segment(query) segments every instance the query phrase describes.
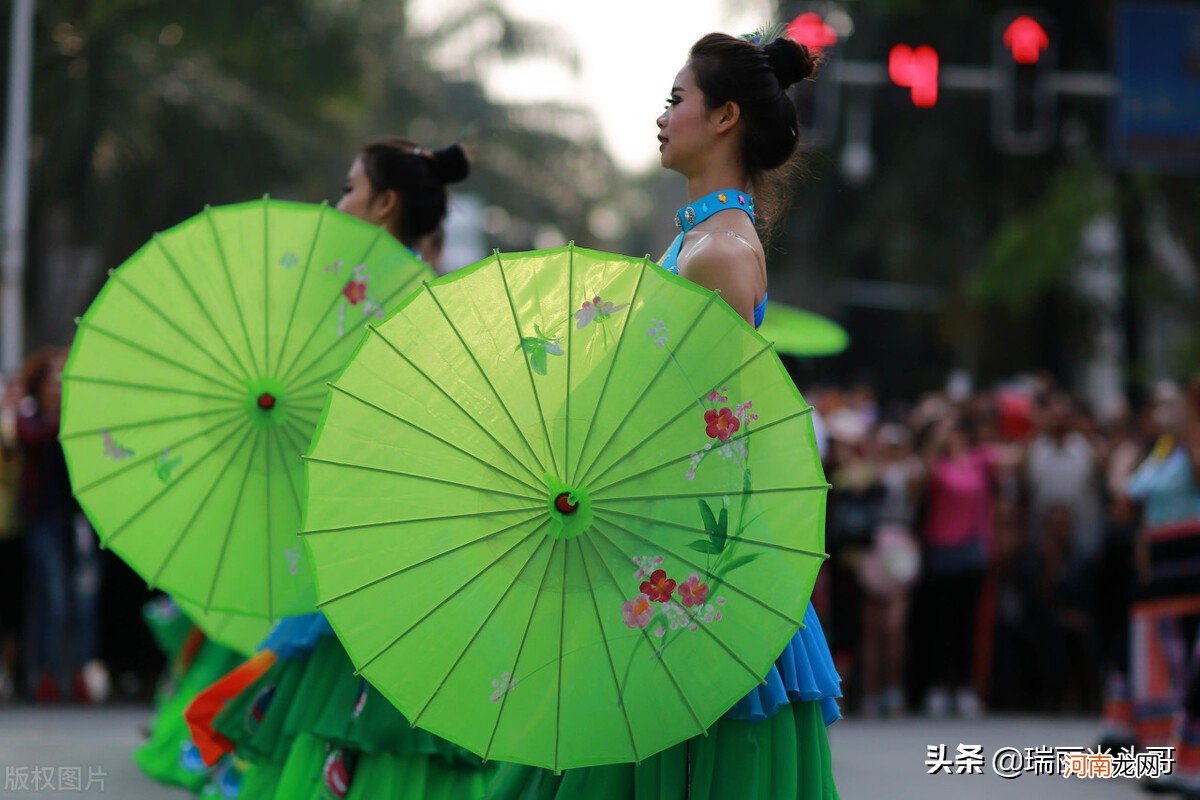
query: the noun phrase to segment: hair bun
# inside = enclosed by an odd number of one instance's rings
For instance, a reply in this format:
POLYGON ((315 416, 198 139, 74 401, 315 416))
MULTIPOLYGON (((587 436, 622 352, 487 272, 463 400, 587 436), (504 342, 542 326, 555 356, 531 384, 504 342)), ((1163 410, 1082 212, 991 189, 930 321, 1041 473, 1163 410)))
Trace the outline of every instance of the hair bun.
POLYGON ((789 39, 781 37, 772 41, 763 48, 771 66, 784 89, 811 76, 815 68, 815 63, 806 46, 789 39))
POLYGON ((445 184, 454 183, 464 180, 469 175, 470 167, 465 150, 458 143, 433 151, 429 155, 433 163, 434 174, 445 184))

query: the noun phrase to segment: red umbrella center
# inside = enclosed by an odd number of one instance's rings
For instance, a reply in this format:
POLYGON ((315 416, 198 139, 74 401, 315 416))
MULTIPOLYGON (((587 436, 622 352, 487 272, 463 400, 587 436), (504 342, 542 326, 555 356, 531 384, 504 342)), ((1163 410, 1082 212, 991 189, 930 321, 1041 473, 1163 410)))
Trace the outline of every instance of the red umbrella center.
POLYGON ((569 493, 564 492, 557 495, 555 499, 555 506, 558 511, 563 514, 572 514, 579 508, 578 503, 572 501, 569 493))
POLYGON ((264 392, 257 399, 257 404, 259 408, 265 411, 270 411, 276 406, 276 398, 272 394, 264 392))

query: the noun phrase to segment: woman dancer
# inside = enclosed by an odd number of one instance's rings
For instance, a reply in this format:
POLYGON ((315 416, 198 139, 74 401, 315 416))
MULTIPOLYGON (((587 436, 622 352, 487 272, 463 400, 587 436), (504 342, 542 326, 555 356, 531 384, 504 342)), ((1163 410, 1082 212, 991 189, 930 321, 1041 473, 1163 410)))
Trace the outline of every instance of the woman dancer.
MULTIPOLYGON (((812 74, 814 63, 805 47, 784 38, 762 45, 722 34, 709 34, 694 44, 687 62, 675 78, 665 112, 658 119, 661 165, 687 177, 689 203, 675 213, 680 232, 662 260, 662 267, 715 291, 750 324, 762 324, 768 288, 764 248, 754 225, 775 219, 760 219, 751 190, 763 193, 775 171, 791 161, 798 142, 796 110, 785 89, 812 74)), ((834 798, 836 794, 825 727, 839 717, 840 683, 815 613, 810 604, 803 628, 792 638, 761 686, 742 699, 703 736, 687 741, 641 762, 571 770, 558 775, 536 767, 502 764, 488 791, 489 798, 589 798, 834 798)))
MULTIPOLYGON (((231 750, 254 765, 241 787, 242 797, 286 799, 416 797, 468 798, 481 796, 487 776, 478 758, 428 733, 412 727, 390 703, 360 677, 321 613, 283 619, 253 657, 202 692, 186 712, 193 737, 205 761, 211 764, 231 750)), ((351 165, 339 210, 380 226, 415 252, 427 238, 437 235, 447 210, 446 185, 463 180, 470 170, 465 152, 458 144, 432 153, 404 139, 384 139, 368 144, 351 165)))

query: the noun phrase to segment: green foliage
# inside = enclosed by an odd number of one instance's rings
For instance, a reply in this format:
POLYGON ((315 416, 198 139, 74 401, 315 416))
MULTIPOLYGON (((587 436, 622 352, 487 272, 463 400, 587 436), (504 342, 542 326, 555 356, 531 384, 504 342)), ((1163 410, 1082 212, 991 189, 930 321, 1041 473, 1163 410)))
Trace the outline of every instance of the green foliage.
POLYGON ((976 299, 1017 309, 1037 300, 1063 284, 1075 259, 1083 229, 1096 215, 1113 207, 1115 197, 1092 164, 1080 163, 1065 166, 1054 175, 1043 197, 1020 213, 1014 214, 1001 224, 992 236, 982 265, 971 288, 976 299))

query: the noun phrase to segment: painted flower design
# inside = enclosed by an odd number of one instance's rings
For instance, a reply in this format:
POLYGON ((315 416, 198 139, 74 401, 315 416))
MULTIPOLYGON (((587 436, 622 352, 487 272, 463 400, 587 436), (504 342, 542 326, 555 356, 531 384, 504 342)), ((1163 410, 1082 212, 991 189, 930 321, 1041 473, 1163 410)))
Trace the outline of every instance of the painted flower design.
POLYGON ((342 293, 352 305, 356 305, 361 302, 366 298, 366 283, 352 279, 343 288, 342 293))
POLYGON ((288 251, 279 259, 279 264, 286 269, 292 269, 300 263, 298 258, 295 253, 288 251))
POLYGON ((709 402, 714 403, 724 403, 728 402, 728 398, 724 393, 728 391, 728 387, 721 387, 721 389, 711 391, 708 395, 709 402))
POLYGON ((501 674, 500 678, 491 680, 491 684, 494 690, 489 700, 493 703, 499 703, 506 694, 517 685, 517 681, 513 679, 511 673, 506 672, 501 674))
POLYGON ((677 585, 676 581, 667 577, 665 570, 657 569, 652 572, 647 580, 642 582, 639 588, 641 592, 656 602, 668 602, 677 585))
POLYGON ((560 338, 550 336, 535 324, 535 336, 524 336, 516 349, 523 350, 527 355, 531 367, 534 372, 544 376, 548 374, 548 355, 561 356, 565 354, 560 344, 560 338))
POLYGON ((663 320, 653 318, 654 326, 648 329, 647 333, 656 347, 664 347, 668 342, 668 338, 669 330, 663 320))
POLYGON ((136 455, 134 451, 123 446, 116 441, 110 432, 106 430, 101 430, 104 452, 107 457, 115 461, 120 461, 136 455))
POLYGON ((709 586, 701 582, 698 573, 692 573, 685 582, 678 586, 680 601, 684 607, 689 608, 703 605, 707 601, 709 586))
POLYGON ((635 598, 624 602, 621 609, 626 626, 632 629, 643 629, 649 625, 655 613, 655 609, 649 597, 645 594, 640 594, 635 598))
POLYGON ((708 436, 717 439, 723 443, 728 441, 732 435, 738 431, 741 423, 728 407, 724 407, 718 410, 711 410, 705 411, 704 417, 706 425, 706 432, 708 436))
POLYGON ((608 319, 614 314, 626 308, 628 304, 616 305, 610 301, 605 301, 598 295, 592 299, 585 301, 580 309, 573 314, 577 322, 577 329, 582 329, 593 321, 602 322, 608 319))

